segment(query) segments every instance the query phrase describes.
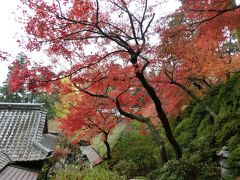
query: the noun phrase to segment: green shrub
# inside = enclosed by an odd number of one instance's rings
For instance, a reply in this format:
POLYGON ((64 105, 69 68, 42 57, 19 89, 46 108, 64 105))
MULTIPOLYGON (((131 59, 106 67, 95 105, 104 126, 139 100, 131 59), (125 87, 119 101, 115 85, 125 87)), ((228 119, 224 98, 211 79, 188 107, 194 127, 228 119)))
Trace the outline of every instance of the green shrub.
POLYGON ((154 170, 147 174, 147 179, 153 180, 158 179, 159 179, 159 178, 161 174, 161 170, 157 168, 157 169, 154 170))
POLYGON ((152 170, 155 170, 153 169, 157 168, 157 164, 158 164, 156 159, 154 158, 152 153, 151 150, 145 147, 137 147, 139 148, 134 148, 130 151, 132 152, 128 152, 129 156, 130 157, 126 159, 133 161, 137 166, 138 175, 145 175, 152 170))
POLYGON ((115 172, 101 168, 97 167, 92 170, 89 170, 89 168, 85 174, 84 179, 85 180, 104 180, 102 179, 107 180, 124 180, 128 179, 123 176, 121 176, 115 172))
MULTIPOLYGON (((159 171, 152 171, 151 176, 153 177, 159 174, 161 179, 189 179, 196 178, 194 175, 199 179, 205 180, 206 179, 220 179, 219 158, 216 154, 223 146, 228 146, 230 153, 229 159, 230 173, 229 178, 240 176, 240 130, 240 73, 233 76, 230 80, 224 83, 211 87, 206 96, 203 98, 204 104, 211 108, 215 112, 217 116, 213 118, 210 113, 205 110, 204 106, 195 103, 188 107, 187 111, 183 112, 180 119, 178 118, 177 124, 172 128, 176 138, 182 148, 184 157, 180 162, 173 160, 169 162, 159 171), (196 155, 197 158, 191 158, 196 155)), ((166 148, 170 159, 175 157, 171 146, 166 140, 166 148)))
POLYGON ((240 119, 236 120, 235 119, 224 123, 222 127, 221 126, 221 131, 218 131, 217 136, 217 140, 218 138, 219 143, 224 144, 226 144, 227 140, 231 138, 233 136, 239 131, 240 127, 240 123, 236 121, 240 121, 238 120, 240 119))
POLYGON ((228 145, 227 146, 230 151, 233 151, 240 143, 240 134, 237 134, 233 136, 228 140, 228 145))
POLYGON ((191 118, 187 118, 185 119, 178 124, 175 129, 175 134, 177 138, 178 136, 178 140, 181 145, 185 147, 190 141, 191 139, 195 138, 196 132, 196 128, 197 128, 194 124, 191 118))
MULTIPOLYGON (((132 174, 135 175, 147 175, 150 171, 155 169, 157 168, 159 163, 158 162, 156 158, 154 157, 153 153, 153 149, 150 149, 149 147, 142 145, 142 147, 140 146, 126 147, 125 151, 122 151, 122 158, 121 157, 121 156, 115 157, 115 160, 116 162, 120 160, 120 159, 125 159, 125 160, 134 162, 137 167, 137 169, 136 174, 132 174)), ((117 151, 116 148, 115 151, 117 151)), ((160 162, 160 159, 159 160, 160 162)))
POLYGON ((57 170, 56 173, 52 179, 63 180, 74 180, 79 179, 79 180, 83 179, 84 175, 81 171, 82 170, 78 167, 76 167, 72 165, 66 165, 65 167, 57 170))
POLYGON ((187 158, 188 157, 183 158, 179 161, 175 160, 168 161, 163 167, 160 172, 161 176, 160 174, 159 180, 195 180, 197 179, 202 180, 210 179, 208 180, 218 180, 220 177, 220 170, 216 164, 208 164, 203 162, 199 162, 200 158, 199 154, 193 154, 192 156, 187 158))
POLYGON ((127 179, 123 176, 121 176, 115 172, 103 168, 97 167, 96 167, 92 169, 88 168, 82 169, 79 167, 78 167, 71 165, 67 165, 65 168, 57 170, 55 176, 50 178, 50 179, 65 180, 103 180, 101 179, 108 180, 123 180, 127 179))
POLYGON ((219 180, 220 178, 220 169, 218 165, 219 164, 213 163, 201 163, 199 164, 200 170, 200 174, 198 179, 201 180, 219 180))
POLYGON ((229 156, 228 161, 230 168, 230 170, 231 174, 235 176, 236 177, 240 176, 240 145, 238 145, 237 148, 236 148, 231 152, 230 152, 229 156))
POLYGON ((203 118, 204 120, 205 115, 208 114, 203 106, 199 104, 196 104, 193 109, 191 114, 191 118, 193 121, 193 123, 198 123, 194 125, 200 124, 199 123, 199 120, 200 122, 203 118))
POLYGON ((197 176, 198 172, 197 173, 198 168, 196 164, 185 159, 181 159, 180 161, 175 160, 171 160, 166 163, 163 167, 160 172, 161 176, 158 178, 161 180, 195 180, 197 176))
POLYGON ((159 149, 158 148, 152 139, 153 138, 149 135, 145 135, 139 134, 138 129, 138 124, 134 123, 133 129, 130 131, 123 134, 113 149, 112 154, 113 157, 110 163, 110 164, 114 165, 118 163, 120 160, 125 159, 123 160, 134 162, 137 167, 137 169, 134 174, 131 175, 136 176, 145 176, 152 171, 158 168, 160 163, 159 149))
POLYGON ((135 174, 136 174, 137 167, 135 163, 131 161, 124 160, 120 160, 117 164, 113 166, 113 171, 117 172, 118 174, 126 176, 128 179, 134 175, 135 174))

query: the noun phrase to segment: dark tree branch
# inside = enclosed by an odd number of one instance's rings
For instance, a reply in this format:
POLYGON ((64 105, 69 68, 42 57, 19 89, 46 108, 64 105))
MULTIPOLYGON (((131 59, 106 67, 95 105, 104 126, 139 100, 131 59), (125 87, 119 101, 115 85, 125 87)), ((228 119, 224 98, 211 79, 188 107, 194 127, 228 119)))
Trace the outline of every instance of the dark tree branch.
POLYGON ((165 71, 166 76, 169 78, 170 82, 170 84, 173 84, 179 87, 180 88, 190 96, 196 103, 201 104, 204 108, 205 106, 205 110, 209 112, 213 117, 215 120, 216 118, 216 114, 208 105, 204 103, 204 101, 195 95, 192 91, 182 84, 181 84, 176 81, 171 77, 170 78, 169 74, 165 71))
POLYGON ((145 36, 153 20, 155 16, 155 14, 153 14, 152 18, 151 18, 146 27, 144 31, 144 36, 145 36))
POLYGON ((96 26, 99 22, 99 4, 98 0, 96 0, 96 8, 97 6, 96 11, 96 24, 95 22, 96 26))
POLYGON ((83 92, 93 97, 105 98, 109 98, 110 97, 106 94, 95 94, 88 91, 84 89, 81 89, 78 85, 73 82, 72 82, 74 86, 75 87, 81 92, 83 92))
POLYGON ((147 60, 144 64, 141 69, 141 72, 143 75, 144 71, 149 64, 150 62, 147 60))
POLYGON ((129 113, 125 111, 122 109, 119 101, 117 97, 116 100, 116 104, 117 108, 120 113, 121 114, 126 117, 133 119, 135 119, 140 122, 145 123, 147 122, 148 118, 146 118, 140 115, 135 115, 131 113, 129 113))
POLYGON ((240 8, 240 5, 232 7, 231 8, 221 9, 191 9, 188 11, 193 12, 212 12, 225 13, 231 11, 233 11, 240 8))
POLYGON ((134 23, 132 17, 132 16, 128 8, 127 7, 126 5, 126 11, 128 15, 131 26, 132 31, 133 35, 136 45, 139 45, 137 38, 136 31, 135 30, 134 23))

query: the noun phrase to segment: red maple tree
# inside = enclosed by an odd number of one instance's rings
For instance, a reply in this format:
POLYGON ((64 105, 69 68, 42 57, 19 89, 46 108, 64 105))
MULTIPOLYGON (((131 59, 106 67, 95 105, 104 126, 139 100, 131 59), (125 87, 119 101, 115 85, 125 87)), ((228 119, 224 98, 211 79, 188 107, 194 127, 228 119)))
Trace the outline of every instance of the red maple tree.
MULTIPOLYGON (((127 117, 147 124, 160 148, 162 161, 166 162, 167 158, 164 145, 147 111, 149 109, 161 122, 166 134, 167 139, 174 148, 177 159, 181 158, 181 149, 172 133, 166 112, 177 113, 182 105, 187 103, 188 99, 177 87, 183 90, 195 100, 201 102, 201 96, 205 89, 223 78, 223 73, 236 71, 239 66, 238 58, 222 57, 223 49, 221 45, 228 39, 226 31, 232 33, 239 28, 238 20, 239 14, 239 6, 233 5, 231 0, 210 0, 195 1, 186 0, 182 2, 182 6, 174 13, 174 17, 166 29, 159 31, 155 20, 154 8, 159 2, 149 5, 147 0, 97 0, 93 1, 81 0, 68 1, 64 0, 57 0, 51 3, 43 0, 34 1, 22 0, 23 6, 23 15, 26 19, 26 31, 28 35, 27 47, 31 50, 47 50, 52 65, 46 66, 28 63, 24 68, 15 63, 10 84, 13 91, 23 88, 34 90, 44 89, 49 92, 57 88, 65 88, 60 80, 67 77, 78 91, 83 92, 99 102, 103 99, 114 104, 120 113, 127 117), (162 34, 162 43, 157 39, 156 34, 162 34), (59 72, 59 64, 65 64, 64 68, 59 72), (58 72, 53 70, 58 66, 58 72), (212 70, 212 66, 217 67, 212 70)), ((65 87, 66 92, 71 91, 65 87)))
POLYGON ((182 2, 182 6, 177 11, 166 18, 167 22, 167 26, 160 28, 162 43, 160 47, 159 54, 162 60, 161 63, 162 71, 169 83, 178 87, 184 91, 195 101, 203 105, 207 111, 209 111, 213 117, 217 115, 204 102, 202 97, 205 93, 207 88, 228 78, 231 74, 239 70, 240 65, 238 49, 235 47, 240 46, 236 35, 240 26, 238 20, 240 13, 239 5, 237 6, 234 1, 227 0, 219 1, 212 0, 194 1, 187 0, 182 2))
MULTIPOLYGON (((102 140, 106 147, 107 153, 107 160, 111 159, 111 149, 108 140, 109 135, 112 131, 123 119, 117 112, 116 108, 114 103, 108 100, 103 98, 97 99, 84 93, 78 94, 80 93, 75 93, 71 96, 74 96, 74 98, 70 98, 73 100, 67 109, 68 112, 66 116, 58 119, 60 123, 60 127, 68 136, 72 136, 74 142, 78 142, 80 140, 90 141, 98 135, 102 134, 102 140)), ((68 95, 67 99, 70 100, 68 95)))
MULTIPOLYGON (((157 117, 161 122, 168 140, 175 150, 177 159, 181 158, 181 149, 172 133, 167 115, 166 110, 179 108, 181 104, 187 103, 183 95, 172 85, 182 84, 194 93, 201 93, 192 88, 191 84, 194 84, 197 90, 211 85, 217 79, 221 79, 226 71, 236 71, 235 67, 240 64, 236 60, 226 63, 228 59, 222 56, 221 45, 227 38, 225 30, 232 33, 239 28, 238 20, 239 14, 239 6, 232 5, 230 1, 205 0, 201 1, 183 1, 182 5, 175 15, 178 21, 176 26, 172 26, 163 33, 164 37, 162 45, 159 49, 160 42, 156 36, 159 32, 154 26, 158 25, 155 20, 154 7, 157 3, 149 5, 147 0, 119 0, 99 1, 75 0, 71 1, 57 0, 51 3, 43 0, 34 1, 22 0, 25 7, 23 16, 27 19, 26 28, 28 35, 27 47, 31 50, 46 50, 53 63, 49 66, 38 66, 34 65, 34 69, 19 70, 16 65, 11 82, 12 90, 25 87, 32 89, 46 88, 49 92, 55 86, 62 87, 60 79, 68 77, 77 89, 94 98, 102 98, 114 102, 120 113, 125 116, 149 124, 149 128, 153 125, 149 117, 142 112, 152 106, 157 117), (60 64, 65 64, 64 69, 59 72, 53 70, 60 64), (218 67, 214 70, 210 69, 213 65, 218 67), (169 79, 172 84, 165 85, 169 79)), ((162 141, 159 145, 163 146, 162 141)))

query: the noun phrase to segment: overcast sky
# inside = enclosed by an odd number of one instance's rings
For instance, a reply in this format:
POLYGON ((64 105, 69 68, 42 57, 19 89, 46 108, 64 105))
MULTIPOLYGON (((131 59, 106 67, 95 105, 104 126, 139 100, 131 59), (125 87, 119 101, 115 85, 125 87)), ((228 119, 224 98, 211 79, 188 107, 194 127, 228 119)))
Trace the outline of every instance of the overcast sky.
MULTIPOLYGON (((15 16, 17 13, 17 6, 19 2, 19 0, 3 0, 0 4, 0 21, 1 25, 0 32, 0 50, 9 52, 13 55, 12 59, 13 58, 19 53, 24 51, 25 50, 19 47, 17 42, 16 41, 15 34, 21 32, 19 33, 23 33, 23 31, 20 24, 18 24, 15 20, 15 16)), ((163 13, 168 12, 172 12, 180 5, 174 0, 169 0, 167 5, 160 10, 159 12, 163 13)), ((11 62, 1 62, 0 69, 0 85, 6 79, 7 71, 8 73, 8 68, 7 68, 10 63, 11 62)))
MULTIPOLYGON (((6 51, 11 53, 15 56, 17 53, 23 51, 18 46, 15 39, 14 38, 14 34, 15 36, 16 32, 20 31, 20 26, 15 22, 14 17, 14 12, 15 14, 17 8, 17 4, 18 0, 8 0, 6 1, 2 1, 0 4, 0 21, 1 25, 0 32, 0 48, 2 51, 6 51)), ((1 62, 0 69, 0 83, 5 80, 8 69, 7 67, 9 63, 7 62, 1 62)))

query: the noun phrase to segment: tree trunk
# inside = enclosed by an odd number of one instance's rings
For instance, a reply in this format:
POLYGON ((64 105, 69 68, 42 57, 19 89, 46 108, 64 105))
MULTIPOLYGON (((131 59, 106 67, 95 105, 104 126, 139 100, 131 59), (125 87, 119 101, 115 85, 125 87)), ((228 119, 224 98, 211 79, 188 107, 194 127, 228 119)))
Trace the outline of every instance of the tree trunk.
POLYGON ((173 135, 173 133, 172 133, 168 119, 163 109, 162 108, 161 102, 152 86, 149 84, 142 73, 137 71, 136 73, 136 77, 138 78, 149 95, 153 102, 154 102, 156 111, 157 111, 158 117, 161 121, 164 129, 165 131, 166 136, 168 140, 172 146, 175 152, 176 158, 178 161, 182 156, 182 152, 180 146, 173 135))
POLYGON ((116 100, 116 104, 117 108, 121 115, 125 115, 124 116, 135 120, 148 125, 150 131, 152 136, 155 141, 159 146, 160 152, 160 157, 163 164, 167 162, 167 156, 164 144, 164 142, 162 141, 158 131, 156 129, 149 118, 147 118, 141 115, 136 115, 126 112, 122 109, 118 100, 117 98, 116 100))
POLYGON ((230 72, 228 71, 226 71, 226 79, 229 80, 231 76, 230 72))
POLYGON ((112 158, 111 153, 111 148, 109 144, 107 138, 108 140, 108 133, 104 133, 105 137, 105 140, 102 142, 105 144, 107 151, 107 160, 110 160, 112 158))
POLYGON ((150 120, 150 118, 148 122, 147 120, 147 124, 152 135, 152 136, 154 139, 156 143, 159 147, 160 151, 160 157, 163 164, 165 164, 168 160, 166 151, 164 143, 161 139, 161 138, 159 133, 150 120))

